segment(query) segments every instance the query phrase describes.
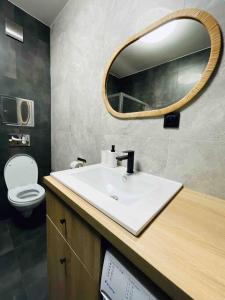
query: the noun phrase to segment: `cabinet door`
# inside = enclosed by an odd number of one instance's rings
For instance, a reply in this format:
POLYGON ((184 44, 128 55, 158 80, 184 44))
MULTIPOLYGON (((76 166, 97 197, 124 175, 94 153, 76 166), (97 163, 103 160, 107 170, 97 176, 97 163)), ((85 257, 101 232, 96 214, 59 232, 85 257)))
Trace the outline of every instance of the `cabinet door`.
POLYGON ((67 205, 54 194, 48 190, 47 195, 47 214, 73 250, 85 265, 92 276, 98 280, 100 275, 101 269, 100 270, 101 262, 101 239, 99 234, 88 224, 75 212, 67 205))
POLYGON ((99 282, 93 278, 78 257, 72 250, 55 227, 52 222, 48 219, 47 223, 48 233, 48 261, 49 283, 49 300, 97 300, 99 296, 99 282))
POLYGON ((49 291, 49 299, 54 300, 66 300, 66 272, 65 265, 63 262, 65 257, 66 249, 66 245, 65 243, 55 229, 51 222, 47 219, 47 253, 48 269, 49 291))
POLYGON ((93 278, 91 276, 85 268, 84 266, 76 255, 68 248, 67 247, 66 256, 66 266, 67 270, 66 277, 66 295, 67 295, 66 299, 70 300, 74 299, 81 300, 95 300, 99 299, 99 282, 93 278))
POLYGON ((101 270, 100 265, 101 267, 101 240, 99 234, 88 224, 76 213, 68 208, 65 212, 65 217, 67 225, 67 240, 71 247, 86 267, 91 275, 93 277, 99 280, 101 270))

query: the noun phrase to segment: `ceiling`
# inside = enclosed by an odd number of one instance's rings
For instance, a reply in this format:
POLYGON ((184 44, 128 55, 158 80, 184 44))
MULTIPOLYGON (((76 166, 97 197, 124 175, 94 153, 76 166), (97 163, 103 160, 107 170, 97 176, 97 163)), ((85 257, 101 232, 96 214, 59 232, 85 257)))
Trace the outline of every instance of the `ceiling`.
POLYGON ((10 0, 8 1, 12 3, 40 21, 48 26, 50 26, 51 25, 58 14, 62 9, 64 7, 68 0, 10 0))
POLYGON ((110 73, 119 78, 121 78, 165 63, 191 54, 193 53, 211 47, 210 38, 207 30, 201 23, 192 19, 178 19, 170 22, 149 33, 140 39, 130 45, 123 50, 116 59, 111 66, 110 73))

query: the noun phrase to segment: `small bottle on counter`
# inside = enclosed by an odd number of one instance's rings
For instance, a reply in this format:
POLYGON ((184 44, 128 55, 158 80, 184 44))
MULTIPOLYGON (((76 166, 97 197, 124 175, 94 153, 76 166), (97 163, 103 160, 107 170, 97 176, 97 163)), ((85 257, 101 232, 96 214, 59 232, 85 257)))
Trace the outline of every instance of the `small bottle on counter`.
POLYGON ((102 165, 107 166, 105 167, 113 168, 117 167, 117 158, 116 160, 117 153, 115 151, 115 145, 112 145, 110 152, 109 150, 102 150, 101 157, 101 161, 102 165))
POLYGON ((112 151, 108 151, 108 166, 109 168, 113 168, 117 167, 117 158, 116 160, 117 153, 115 151, 115 145, 112 145, 111 150, 112 151))

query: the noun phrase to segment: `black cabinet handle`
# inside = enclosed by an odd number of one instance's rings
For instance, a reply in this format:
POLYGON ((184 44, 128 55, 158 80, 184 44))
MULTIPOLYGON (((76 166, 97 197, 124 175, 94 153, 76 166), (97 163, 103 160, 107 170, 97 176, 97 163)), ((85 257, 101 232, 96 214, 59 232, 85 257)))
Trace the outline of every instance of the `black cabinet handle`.
POLYGON ((66 258, 64 257, 62 258, 60 258, 60 263, 62 264, 66 263, 66 258))
POLYGON ((66 220, 64 219, 60 219, 60 222, 62 225, 66 223, 66 220))

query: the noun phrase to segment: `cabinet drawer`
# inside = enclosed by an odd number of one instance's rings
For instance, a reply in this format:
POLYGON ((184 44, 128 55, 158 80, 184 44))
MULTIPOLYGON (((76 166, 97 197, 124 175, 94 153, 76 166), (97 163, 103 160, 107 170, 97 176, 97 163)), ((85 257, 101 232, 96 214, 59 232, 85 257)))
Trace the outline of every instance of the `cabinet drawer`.
POLYGON ((48 250, 48 263, 49 285, 49 296, 50 300, 75 300, 73 299, 82 300, 86 299, 90 300, 94 300, 98 299, 99 295, 99 282, 93 279, 87 271, 84 266, 79 259, 68 245, 64 240, 51 221, 47 217, 48 250))
POLYGON ((101 259, 101 239, 99 234, 76 213, 68 206, 54 194, 49 191, 47 193, 47 214, 68 243, 81 260, 86 266, 92 276, 97 279, 99 278, 101 259))

